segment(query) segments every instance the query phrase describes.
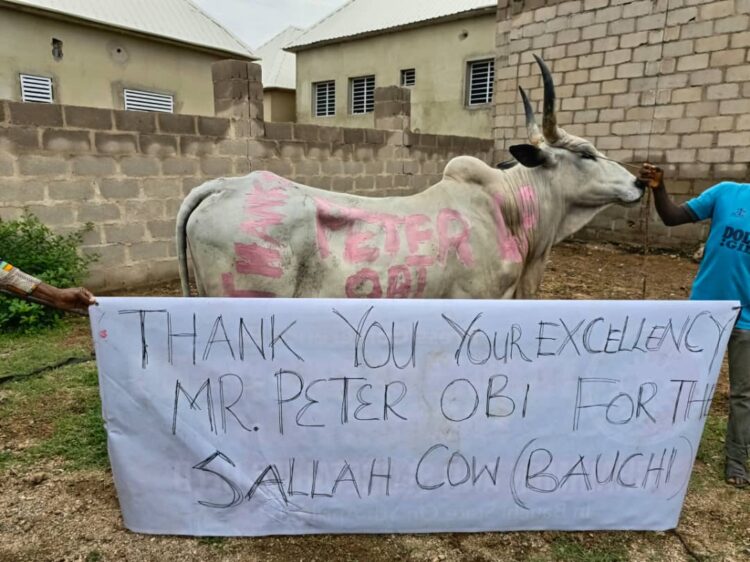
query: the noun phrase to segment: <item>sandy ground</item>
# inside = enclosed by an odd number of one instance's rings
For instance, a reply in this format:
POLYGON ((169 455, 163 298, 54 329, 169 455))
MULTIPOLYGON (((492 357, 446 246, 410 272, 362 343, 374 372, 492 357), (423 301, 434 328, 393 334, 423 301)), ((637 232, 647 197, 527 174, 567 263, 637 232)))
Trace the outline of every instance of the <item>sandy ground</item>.
MULTIPOLYGON (((709 486, 691 487, 678 533, 501 533, 413 535, 275 537, 255 539, 201 539, 140 535, 124 530, 110 471, 67 471, 57 462, 48 461, 28 469, 13 469, 0 476, 0 560, 56 561, 143 560, 165 561, 178 560, 402 560, 627 560, 750 560, 750 492, 729 489, 718 482, 709 486)), ((610 247, 568 244, 555 249, 540 297, 568 299, 634 299, 642 296, 643 270, 648 272, 646 291, 649 299, 679 299, 687 296, 696 265, 689 260, 671 255, 653 255, 646 258, 610 247)), ((713 411, 725 411, 726 384, 719 389, 713 411)), ((171 285, 149 293, 174 294, 177 286, 171 285)), ((698 463, 696 471, 708 471, 698 463)))

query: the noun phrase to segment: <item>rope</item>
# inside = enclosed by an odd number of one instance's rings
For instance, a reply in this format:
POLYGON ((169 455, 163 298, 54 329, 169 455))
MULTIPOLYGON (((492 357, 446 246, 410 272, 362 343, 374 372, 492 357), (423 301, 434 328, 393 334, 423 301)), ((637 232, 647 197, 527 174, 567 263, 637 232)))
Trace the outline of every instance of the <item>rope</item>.
MULTIPOLYGON (((649 230, 650 222, 651 196, 651 189, 647 188, 640 214, 641 228, 643 234, 642 241, 643 250, 641 271, 642 277, 642 291, 641 295, 642 301, 646 299, 648 287, 648 272, 647 265, 650 248, 649 230)), ((658 58, 659 68, 657 68, 653 107, 651 122, 648 133, 646 155, 649 160, 650 154, 651 140, 654 127, 656 109, 658 105, 659 87, 661 75, 661 64, 663 60, 664 45, 666 38, 666 23, 669 13, 669 3, 666 4, 665 11, 665 19, 660 46, 660 54, 658 58)))
MULTIPOLYGON (((516 125, 518 110, 518 104, 512 103, 512 110, 507 110, 507 117, 512 117, 513 123, 511 127, 505 127, 503 142, 503 149, 507 152, 510 144, 515 140, 516 125)), ((512 42, 511 38, 513 27, 513 22, 515 5, 514 2, 509 2, 506 11, 506 21, 509 25, 507 42, 508 64, 510 63, 512 52, 512 42)), ((517 63, 515 66, 515 82, 514 87, 511 93, 512 100, 515 101, 519 86, 521 58, 523 53, 519 51, 517 63)))
POLYGON ((641 209, 641 226, 643 234, 642 239, 642 246, 643 248, 641 270, 642 280, 642 286, 641 299, 646 301, 648 285, 648 259, 650 247, 649 244, 649 227, 650 219, 649 215, 651 195, 650 190, 652 188, 648 188, 644 199, 644 203, 641 209))

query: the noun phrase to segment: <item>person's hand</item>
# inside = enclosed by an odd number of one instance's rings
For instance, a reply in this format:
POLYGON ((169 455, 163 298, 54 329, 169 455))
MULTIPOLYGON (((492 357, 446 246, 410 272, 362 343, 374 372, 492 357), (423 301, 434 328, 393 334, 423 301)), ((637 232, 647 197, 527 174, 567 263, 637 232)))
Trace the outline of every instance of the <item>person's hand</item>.
POLYGON ((96 303, 94 296, 88 289, 81 287, 75 288, 57 289, 53 292, 51 305, 62 310, 72 310, 85 311, 87 307, 96 303))
POLYGON ((653 189, 657 189, 663 186, 664 173, 662 169, 645 162, 639 170, 638 178, 642 183, 653 189))

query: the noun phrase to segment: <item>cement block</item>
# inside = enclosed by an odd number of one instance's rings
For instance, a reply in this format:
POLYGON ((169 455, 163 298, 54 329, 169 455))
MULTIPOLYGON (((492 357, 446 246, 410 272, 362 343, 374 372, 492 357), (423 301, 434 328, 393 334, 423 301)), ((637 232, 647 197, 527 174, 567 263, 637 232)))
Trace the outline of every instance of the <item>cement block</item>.
POLYGON ((197 131, 196 129, 195 116, 190 115, 159 113, 157 117, 158 130, 163 133, 177 134, 182 135, 194 135, 197 131))
POLYGON ((108 109, 72 106, 63 106, 65 121, 66 126, 87 129, 108 130, 112 129, 113 123, 112 111, 108 109))
POLYGON ((83 155, 72 158, 72 170, 74 175, 91 176, 96 176, 98 177, 115 174, 116 170, 116 162, 112 157, 102 156, 83 155))
POLYGON ((169 158, 165 158, 162 162, 162 171, 164 175, 193 175, 196 173, 198 166, 198 160, 190 157, 173 157, 169 158))
POLYGON ((0 202, 4 206, 7 204, 25 204, 29 202, 43 202, 45 198, 45 192, 44 183, 36 180, 3 179, 0 183, 0 202))
POLYGON ((115 110, 113 113, 116 129, 126 131, 135 131, 143 133, 152 133, 156 132, 156 114, 152 112, 136 111, 127 111, 115 110))
POLYGON ((40 221, 49 226, 64 226, 73 224, 74 220, 74 208, 68 205, 29 205, 27 208, 29 212, 38 217, 40 221))
POLYGON ((18 162, 19 170, 21 174, 30 176, 41 175, 60 175, 69 173, 69 162, 65 159, 61 157, 30 155, 19 155, 18 162))
POLYGON ((95 133, 95 145, 97 150, 102 153, 111 154, 131 154, 137 152, 137 143, 136 136, 132 134, 122 133, 95 133))
POLYGON ((108 178, 99 181, 99 191, 103 198, 110 199, 129 199, 138 198, 140 194, 140 184, 138 180, 130 179, 120 179, 108 178))
POLYGON ((95 191, 93 181, 86 179, 68 179, 66 180, 56 180, 48 183, 48 192, 50 200, 59 201, 67 201, 80 202, 89 200, 93 198, 95 191))
POLYGON ((160 163, 157 158, 150 156, 142 156, 131 156, 123 157, 120 162, 121 169, 124 174, 128 176, 134 176, 141 177, 159 175, 160 169, 160 163))
POLYGON ((140 137, 140 151, 144 154, 157 157, 161 159, 175 155, 178 151, 178 137, 173 135, 153 134, 142 134, 140 137))
POLYGON ((137 243, 143 239, 145 234, 145 227, 143 223, 137 222, 130 222, 126 224, 120 224, 104 225, 102 229, 104 236, 104 242, 107 244, 132 244, 137 243))
POLYGON ((7 104, 7 108, 9 112, 9 117, 8 121, 12 124, 27 125, 33 125, 51 127, 60 127, 63 125, 62 106, 56 104, 9 102, 7 104))

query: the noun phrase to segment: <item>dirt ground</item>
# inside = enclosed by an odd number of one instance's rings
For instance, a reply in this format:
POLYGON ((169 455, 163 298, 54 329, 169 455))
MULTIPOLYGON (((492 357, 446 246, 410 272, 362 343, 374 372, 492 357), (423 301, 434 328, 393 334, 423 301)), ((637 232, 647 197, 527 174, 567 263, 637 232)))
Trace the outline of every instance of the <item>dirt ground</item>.
MULTIPOLYGON (((717 392, 678 531, 663 533, 563 533, 549 532, 367 536, 363 535, 215 539, 137 535, 124 529, 109 469, 71 469, 61 460, 50 456, 28 465, 9 464, 0 471, 0 561, 81 561, 124 560, 133 561, 224 560, 228 561, 279 560, 499 560, 724 560, 731 561, 750 560, 750 492, 730 489, 721 482, 722 421, 726 414, 726 382, 717 392)), ((565 243, 555 250, 544 281, 541 299, 637 299, 642 297, 644 270, 646 274, 646 296, 650 299, 685 299, 697 266, 688 259, 669 254, 651 255, 646 258, 611 247, 565 243)), ((35 429, 27 418, 0 419, 0 435, 9 451, 28 446, 29 435, 44 435, 43 419, 35 429)), ((151 294, 176 294, 176 284, 147 292, 151 294)), ((0 389, 0 405, 15 391, 0 389)), ((79 337, 86 329, 82 323, 72 337, 79 337)), ((77 400, 74 395, 66 398, 73 409, 77 400)))

